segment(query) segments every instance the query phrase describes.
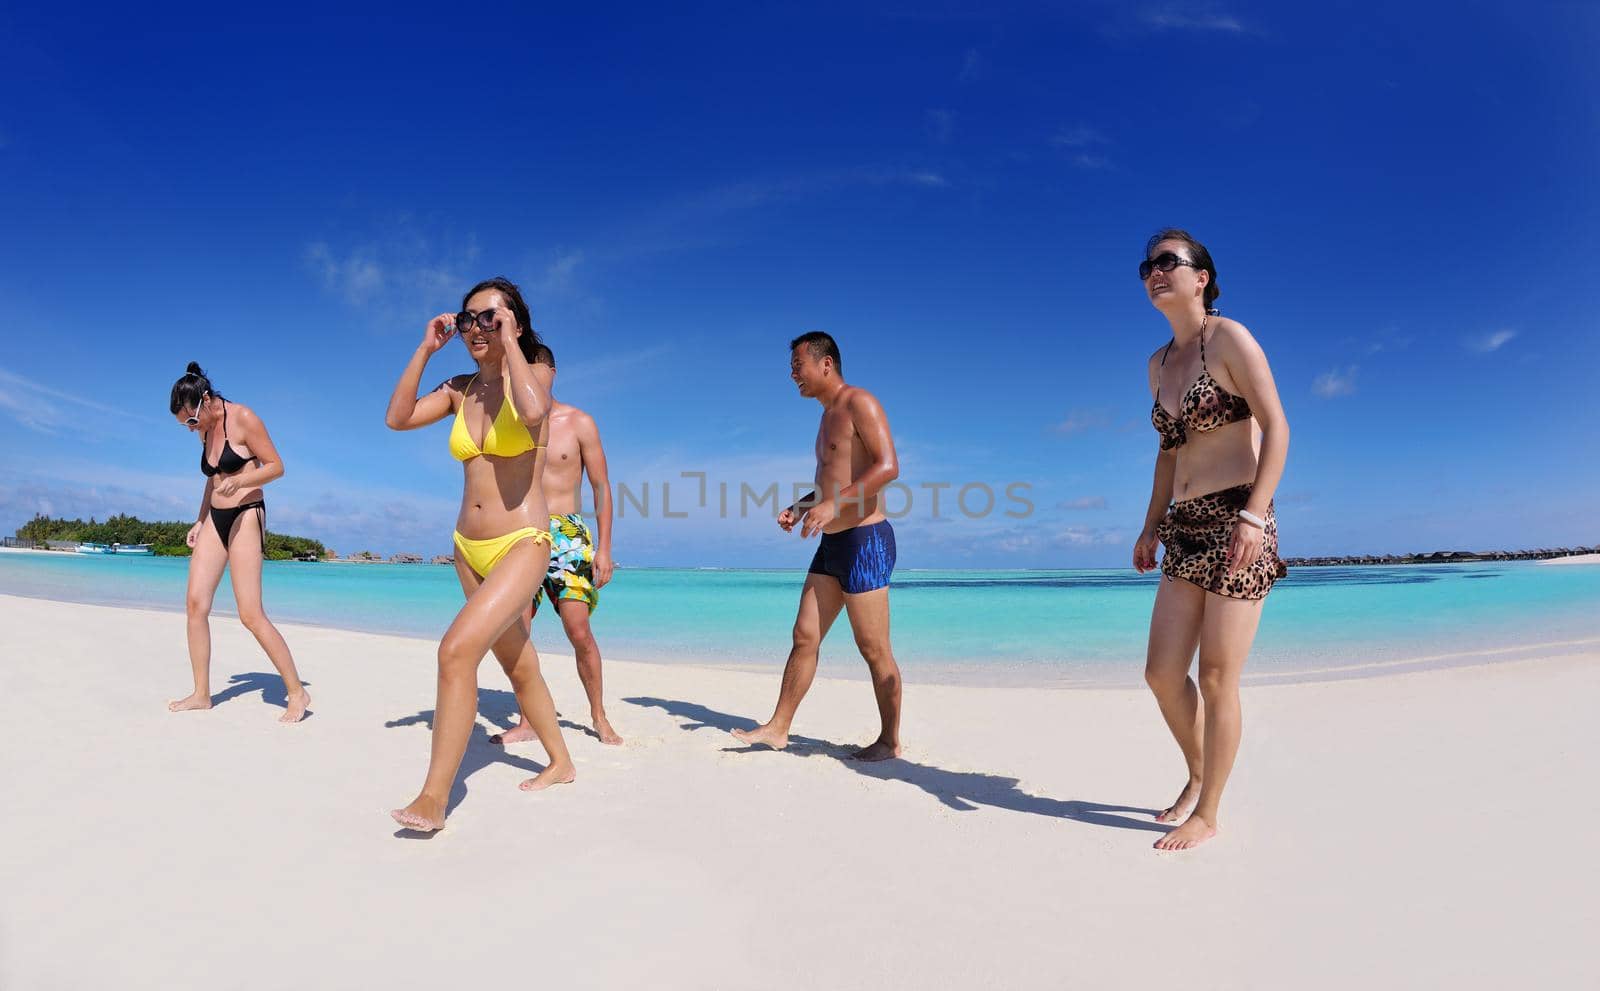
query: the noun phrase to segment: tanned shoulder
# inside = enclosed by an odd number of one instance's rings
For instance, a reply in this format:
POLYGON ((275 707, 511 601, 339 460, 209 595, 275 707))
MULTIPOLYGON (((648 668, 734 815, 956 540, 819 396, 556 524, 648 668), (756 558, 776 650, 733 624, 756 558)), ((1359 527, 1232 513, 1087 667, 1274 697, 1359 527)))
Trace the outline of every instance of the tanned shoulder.
POLYGON ((259 416, 249 407, 244 404, 228 401, 228 410, 232 415, 234 423, 242 425, 246 430, 259 426, 261 422, 259 416))
POLYGON ((853 411, 862 412, 878 408, 880 404, 874 395, 864 388, 856 386, 847 386, 846 402, 853 411))
POLYGON ((1248 329, 1238 321, 1217 316, 1212 340, 1222 346, 1225 356, 1247 354, 1260 350, 1259 345, 1248 329))

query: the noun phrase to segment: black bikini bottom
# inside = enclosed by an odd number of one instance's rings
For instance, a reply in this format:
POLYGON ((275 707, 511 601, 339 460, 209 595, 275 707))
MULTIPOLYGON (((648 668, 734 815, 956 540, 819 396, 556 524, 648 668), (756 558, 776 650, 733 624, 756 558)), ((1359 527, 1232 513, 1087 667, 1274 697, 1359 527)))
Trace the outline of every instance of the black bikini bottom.
POLYGON ((261 512, 261 532, 264 545, 265 525, 265 507, 264 500, 255 500, 238 506, 225 508, 211 507, 211 519, 225 549, 229 547, 231 532, 238 517, 247 511, 258 508, 261 512))

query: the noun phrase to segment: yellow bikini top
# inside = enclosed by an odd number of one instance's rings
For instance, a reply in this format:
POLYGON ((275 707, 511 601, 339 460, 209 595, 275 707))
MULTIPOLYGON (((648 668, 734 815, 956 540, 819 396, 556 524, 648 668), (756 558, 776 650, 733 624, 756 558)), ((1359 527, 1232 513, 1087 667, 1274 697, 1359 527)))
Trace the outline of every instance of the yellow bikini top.
POLYGON ((521 421, 508 396, 503 397, 502 404, 485 434, 481 446, 472 440, 464 415, 467 391, 477 376, 475 374, 463 391, 463 400, 457 411, 449 439, 449 451, 458 460, 464 462, 485 454, 500 457, 514 457, 541 447, 521 421))

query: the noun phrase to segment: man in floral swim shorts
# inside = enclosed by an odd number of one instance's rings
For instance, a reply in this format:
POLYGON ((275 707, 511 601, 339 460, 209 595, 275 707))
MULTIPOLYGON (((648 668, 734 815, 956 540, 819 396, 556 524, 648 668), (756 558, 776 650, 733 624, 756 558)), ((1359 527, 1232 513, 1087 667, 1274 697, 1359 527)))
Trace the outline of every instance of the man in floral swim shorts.
MULTIPOLYGON (((604 709, 600 652, 588 619, 599 603, 599 590, 612 578, 613 566, 610 550, 612 508, 605 455, 594 419, 582 410, 553 398, 555 360, 550 348, 540 345, 533 361, 550 366, 552 374, 552 401, 543 488, 551 516, 551 554, 547 575, 533 598, 530 619, 536 615, 545 595, 550 599, 575 653, 578 672, 590 704, 592 724, 596 734, 604 744, 620 745, 623 741, 610 724, 604 709), (581 513, 581 483, 587 473, 594 501, 597 534, 593 533, 581 513)), ((507 744, 535 738, 524 718, 515 727, 490 739, 507 744)))

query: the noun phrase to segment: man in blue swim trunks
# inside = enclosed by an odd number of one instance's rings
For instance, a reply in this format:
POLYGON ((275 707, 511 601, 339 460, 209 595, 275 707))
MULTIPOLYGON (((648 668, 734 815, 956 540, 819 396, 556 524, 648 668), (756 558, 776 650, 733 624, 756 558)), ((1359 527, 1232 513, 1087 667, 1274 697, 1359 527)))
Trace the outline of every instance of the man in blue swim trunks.
POLYGON ((820 644, 842 608, 846 611, 859 649, 871 672, 882 725, 878 739, 851 756, 870 762, 900 756, 901 681, 889 638, 889 585, 896 555, 894 532, 882 509, 882 489, 898 476, 898 461, 884 408, 870 392, 844 382, 838 346, 829 334, 814 330, 791 341, 791 376, 801 396, 817 400, 823 409, 816 445, 815 490, 779 514, 777 524, 788 533, 798 523, 803 538, 822 535, 804 584, 776 710, 767 723, 752 730, 733 730, 735 736, 746 743, 784 749, 792 720, 814 678, 820 644))

